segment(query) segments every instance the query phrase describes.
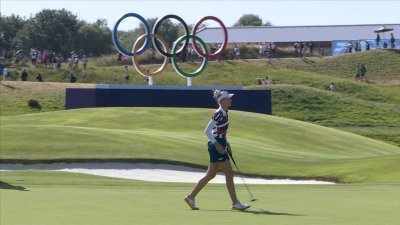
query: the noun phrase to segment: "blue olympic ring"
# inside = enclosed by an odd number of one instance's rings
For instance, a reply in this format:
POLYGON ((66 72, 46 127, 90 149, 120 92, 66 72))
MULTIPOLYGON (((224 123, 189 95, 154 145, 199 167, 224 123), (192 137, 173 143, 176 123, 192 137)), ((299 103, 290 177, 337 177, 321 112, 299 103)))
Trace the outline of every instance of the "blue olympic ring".
POLYGON ((133 13, 127 13, 120 18, 115 25, 113 30, 113 34, 112 39, 113 37, 113 42, 118 51, 125 55, 125 56, 129 56, 131 57, 133 56, 133 52, 126 51, 126 50, 121 47, 119 42, 118 40, 117 29, 120 23, 123 20, 128 17, 133 17, 137 18, 144 24, 147 36, 144 45, 138 50, 137 54, 140 55, 147 49, 151 41, 151 30, 149 25, 145 19, 141 16, 139 14, 133 13))

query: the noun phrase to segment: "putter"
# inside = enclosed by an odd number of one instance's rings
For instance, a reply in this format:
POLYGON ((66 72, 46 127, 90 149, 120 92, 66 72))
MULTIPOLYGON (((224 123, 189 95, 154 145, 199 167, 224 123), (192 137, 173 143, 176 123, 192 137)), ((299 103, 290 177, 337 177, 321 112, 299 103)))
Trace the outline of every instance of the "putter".
POLYGON ((250 196, 250 201, 253 202, 257 200, 256 197, 255 199, 251 191, 250 190, 250 189, 245 181, 245 180, 242 175, 232 155, 228 152, 227 152, 229 156, 236 168, 238 173, 242 180, 250 196))

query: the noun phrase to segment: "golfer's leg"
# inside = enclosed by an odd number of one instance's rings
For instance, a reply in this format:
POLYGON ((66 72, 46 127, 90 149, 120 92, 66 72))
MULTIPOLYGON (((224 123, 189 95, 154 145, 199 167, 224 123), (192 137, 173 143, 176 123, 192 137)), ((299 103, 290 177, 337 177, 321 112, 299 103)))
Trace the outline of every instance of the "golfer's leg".
POLYGON ((226 185, 232 201, 234 203, 238 201, 237 198, 234 183, 233 179, 234 177, 234 173, 229 160, 227 160, 219 164, 220 166, 225 175, 226 181, 226 185))
POLYGON ((218 166, 217 163, 210 163, 208 167, 208 169, 206 175, 201 179, 199 181, 194 188, 190 194, 190 198, 191 197, 194 199, 196 196, 202 189, 207 183, 215 177, 218 170, 218 166))

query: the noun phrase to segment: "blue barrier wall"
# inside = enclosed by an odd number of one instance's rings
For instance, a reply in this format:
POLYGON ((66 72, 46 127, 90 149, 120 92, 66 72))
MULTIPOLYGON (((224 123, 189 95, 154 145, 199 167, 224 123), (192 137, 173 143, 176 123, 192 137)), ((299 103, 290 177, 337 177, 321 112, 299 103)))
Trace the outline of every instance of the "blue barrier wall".
MULTIPOLYGON (((217 105, 212 96, 212 90, 182 90, 160 89, 128 89, 98 88, 92 89, 82 88, 66 88, 66 109, 86 108, 95 107, 177 107, 200 108, 216 108, 217 105)), ((236 110, 268 114, 272 114, 271 90, 235 90, 223 89, 235 93, 231 109, 236 110)))

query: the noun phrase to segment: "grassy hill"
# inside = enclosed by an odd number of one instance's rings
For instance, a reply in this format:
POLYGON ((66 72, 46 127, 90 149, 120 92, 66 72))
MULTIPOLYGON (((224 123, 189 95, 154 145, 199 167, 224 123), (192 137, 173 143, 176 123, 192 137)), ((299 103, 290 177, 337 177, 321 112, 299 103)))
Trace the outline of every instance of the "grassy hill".
MULTIPOLYGON (((273 114, 279 116, 301 120, 352 132, 400 146, 400 76, 400 58, 399 51, 393 50, 377 50, 332 57, 321 58, 315 57, 274 59, 272 65, 268 65, 266 60, 242 60, 234 61, 210 62, 205 71, 202 75, 193 79, 193 85, 235 85, 244 86, 249 89, 271 89, 273 94, 273 114), (370 82, 361 82, 354 80, 354 64, 363 63, 367 66, 367 77, 370 82), (256 78, 263 78, 267 76, 276 84, 267 86, 256 85, 256 78), (337 91, 333 93, 327 91, 327 85, 332 82, 337 85, 337 91)), ((93 83, 128 84, 145 84, 144 77, 139 75, 130 68, 132 77, 131 81, 125 81, 123 77, 124 69, 120 66, 112 66, 112 56, 96 59, 91 59, 88 71, 70 71, 65 68, 61 71, 53 71, 46 68, 28 68, 29 78, 32 82, 35 73, 41 73, 46 83, 30 82, 2 82, 0 86, 0 100, 1 106, 0 115, 15 115, 27 113, 63 110, 65 103, 65 87, 93 87, 93 83), (77 74, 79 84, 66 83, 70 72, 77 74), (29 107, 26 102, 31 99, 37 100, 41 106, 36 108, 29 107)), ((175 73, 170 65, 164 74, 155 78, 155 84, 164 85, 185 85, 187 80, 175 73)), ((11 80, 17 80, 22 67, 11 69, 12 75, 11 80)), ((181 64, 187 70, 194 70, 197 65, 181 64)), ((145 66, 149 69, 155 69, 158 65, 145 66)))
MULTIPOLYGON (((69 160, 149 160, 177 162, 203 166, 207 166, 206 138, 203 133, 204 127, 214 109, 141 108, 96 108, 2 117, 1 124, 2 129, 1 156, 2 160, 54 160, 58 161, 69 160)), ((332 179, 344 182, 391 182, 400 179, 400 148, 395 146, 338 130, 289 119, 247 112, 231 111, 230 141, 237 155, 237 161, 241 163, 242 170, 252 174, 281 177, 316 177, 328 180, 332 179)))

